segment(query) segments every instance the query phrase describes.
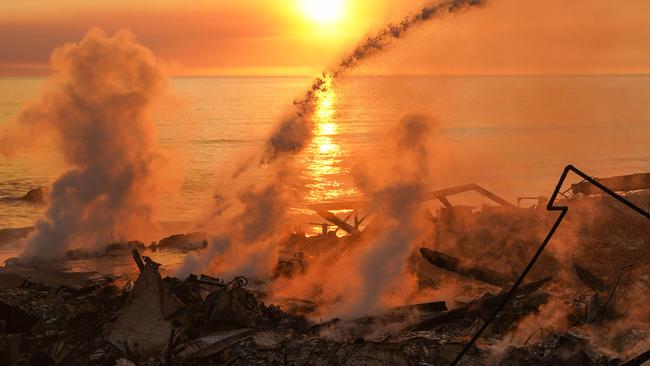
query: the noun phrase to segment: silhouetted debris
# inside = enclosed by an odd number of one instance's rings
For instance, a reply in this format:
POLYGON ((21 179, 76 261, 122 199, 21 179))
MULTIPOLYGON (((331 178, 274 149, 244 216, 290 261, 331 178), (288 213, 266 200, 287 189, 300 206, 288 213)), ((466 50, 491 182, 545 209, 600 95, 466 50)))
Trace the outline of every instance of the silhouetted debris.
POLYGON ((292 258, 284 260, 279 260, 275 270, 275 277, 285 277, 290 278, 295 275, 299 275, 304 273, 306 269, 303 259, 297 258, 292 258))
MULTIPOLYGON (((488 295, 469 304, 449 311, 435 317, 420 322, 411 327, 415 330, 426 330, 449 323, 459 321, 472 321, 477 318, 487 318, 488 314, 494 310, 503 300, 506 295, 506 291, 496 295, 488 295)), ((546 302, 546 296, 542 295, 531 300, 531 295, 551 280, 551 278, 547 278, 542 280, 530 283, 519 288, 515 294, 516 301, 512 302, 509 306, 510 310, 503 313, 515 314, 515 319, 502 318, 501 323, 507 323, 500 328, 508 328, 512 323, 512 321, 522 317, 531 312, 546 302)))
POLYGON ((207 237, 208 239, 208 233, 196 232, 195 233, 183 234, 175 234, 162 239, 156 244, 149 247, 150 250, 177 251, 186 252, 206 248, 208 244, 207 237))
POLYGON ((23 197, 22 195, 21 200, 32 203, 37 204, 44 204, 48 200, 49 194, 49 188, 45 187, 39 187, 29 190, 23 197))
POLYGON ((649 361, 650 361, 650 350, 649 350, 637 356, 623 363, 621 366, 639 366, 643 365, 649 361))
POLYGON ((574 262, 573 266, 576 272, 577 277, 587 286, 595 291, 608 291, 608 286, 604 282, 604 281, 599 278, 591 272, 584 267, 574 262))
POLYGON ((187 341, 180 344, 175 345, 171 348, 172 362, 183 362, 200 364, 200 362, 215 356, 238 343, 250 338, 255 332, 250 329, 233 329, 235 330, 215 332, 205 336, 187 341))
POLYGON ((501 287, 505 287, 510 281, 500 274, 494 271, 462 264, 460 260, 456 258, 443 253, 425 248, 420 248, 420 253, 427 261, 433 265, 446 270, 496 286, 501 287))
POLYGON ((145 265, 143 260, 140 254, 137 249, 133 249, 132 252, 132 256, 136 265, 141 273, 142 272, 145 270, 145 265))
MULTIPOLYGON (((92 250, 82 248, 70 249, 65 252, 65 260, 80 260, 98 258, 106 256, 119 256, 127 254, 133 250, 144 251, 149 250, 154 251, 188 252, 208 248, 207 233, 192 233, 190 234, 177 234, 164 238, 157 243, 155 242, 147 247, 143 242, 135 240, 111 243, 100 249, 92 250)), ((0 230, 0 246, 15 243, 24 238, 34 229, 32 228, 25 228, 21 229, 4 229, 0 230)), ((20 264, 20 258, 12 258, 8 261, 9 265, 16 264, 20 264)))
POLYGON ((39 365, 54 364, 88 364, 89 354, 83 354, 86 347, 92 347, 100 342, 99 338, 103 324, 109 320, 109 316, 117 310, 123 301, 122 293, 113 284, 110 278, 103 277, 90 280, 83 286, 53 286, 25 281, 17 288, 0 290, 0 300, 2 304, 2 314, 0 338, 0 364, 12 365, 20 363, 27 364, 35 362, 39 365), (18 357, 15 350, 19 350, 18 357))
POLYGON ((124 252, 130 252, 135 249, 140 251, 146 249, 145 244, 139 241, 129 241, 125 242, 118 242, 110 244, 105 248, 105 254, 120 254, 124 252))
POLYGON ((526 347, 518 348, 513 348, 508 351, 500 364, 502 366, 517 366, 521 365, 544 366, 572 366, 576 365, 593 366, 599 366, 618 365, 620 362, 620 358, 611 352, 606 350, 593 348, 588 345, 588 339, 581 335, 572 333, 569 333, 552 337, 540 343, 526 347))
MULTIPOLYGON (((319 319, 319 299, 273 298, 257 280, 249 285, 246 277, 216 278, 206 274, 160 278, 161 265, 145 255, 147 250, 192 251, 207 247, 207 233, 174 234, 149 247, 136 241, 109 244, 102 253, 70 252, 69 257, 81 259, 97 256, 122 256, 130 252, 139 271, 138 276, 117 279, 92 273, 70 273, 23 263, 18 259, 0 268, 0 365, 234 365, 445 365, 453 361, 477 329, 483 327, 505 297, 509 288, 549 221, 539 208, 521 209, 486 194, 500 205, 480 208, 453 205, 446 196, 465 191, 469 186, 458 186, 430 196, 444 204, 431 218, 431 246, 411 253, 409 268, 426 290, 438 288, 450 279, 460 290, 454 297, 399 306, 357 319, 319 319)), ((458 365, 621 365, 638 365, 650 359, 650 352, 640 353, 650 341, 650 332, 644 324, 625 322, 623 301, 647 303, 650 290, 650 229, 646 222, 615 208, 593 216, 594 207, 616 207, 606 197, 578 195, 567 200, 576 214, 589 219, 573 221, 577 244, 586 248, 562 263, 552 252, 543 254, 535 271, 486 329, 482 342, 473 346, 458 365), (560 331, 545 324, 532 325, 545 307, 569 314, 567 326, 560 331), (524 333, 525 342, 510 340, 515 331, 524 333), (612 350, 602 345, 602 337, 610 338, 612 350)), ((354 234, 341 236, 325 227, 321 235, 293 234, 283 243, 273 280, 283 276, 299 282, 318 256, 353 246, 373 233, 354 212, 343 219, 326 216, 354 234)), ((29 235, 31 227, 15 231, 0 231, 0 243, 29 235)), ((647 197, 634 191, 633 198, 643 203, 647 197)))
MULTIPOLYGON (((156 263, 136 252, 132 254, 141 271, 134 285, 117 288, 109 278, 98 278, 76 286, 56 286, 40 285, 26 281, 17 288, 0 291, 0 362, 9 365, 34 361, 43 364, 127 365, 287 364, 398 365, 447 364, 457 355, 465 343, 468 332, 492 310, 504 294, 487 295, 468 304, 448 310, 446 302, 438 301, 401 306, 375 316, 348 321, 336 320, 316 324, 273 305, 265 305, 260 299, 263 294, 245 289, 248 281, 242 277, 227 281, 204 275, 191 275, 183 280, 171 277, 161 279, 156 263), (410 329, 404 329, 405 324, 415 324, 410 329)), ((615 365, 619 357, 616 353, 588 345, 590 341, 571 334, 558 336, 547 334, 540 343, 508 350, 501 365, 615 365)), ((549 278, 520 287, 515 299, 491 327, 490 337, 502 337, 521 319, 546 302, 548 295, 541 290, 549 278)), ((462 365, 482 365, 488 363, 489 351, 474 348, 463 361, 462 365)), ((285 299, 281 303, 293 302, 314 306, 309 300, 285 299)))
POLYGON ((435 301, 433 302, 421 303, 417 304, 407 305, 396 307, 391 309, 391 312, 400 312, 402 313, 415 311, 431 313, 434 312, 441 312, 449 310, 445 301, 435 301))
MULTIPOLYGON (((597 179, 600 183, 606 186, 613 191, 629 191, 650 189, 650 173, 639 173, 629 175, 612 177, 597 179)), ((598 195, 603 194, 602 190, 587 181, 582 182, 571 185, 571 189, 574 194, 593 195, 598 195)))
POLYGON ((3 331, 7 334, 25 333, 31 330, 38 320, 38 317, 30 311, 19 306, 19 304, 15 304, 0 302, 0 321, 3 325, 3 331))
MULTIPOLYGON (((174 277, 166 277, 162 280, 181 301, 189 306, 198 305, 202 304, 202 299, 201 295, 203 288, 199 285, 204 284, 214 285, 210 282, 199 280, 196 275, 190 274, 186 279, 182 281, 174 277)), ((214 287, 210 288, 214 290, 214 287)))
POLYGON ((66 251, 65 254, 67 260, 79 260, 103 257, 104 256, 120 256, 128 253, 134 250, 145 250, 146 248, 143 242, 137 241, 127 241, 125 242, 117 242, 106 245, 103 250, 95 251, 91 251, 84 249, 74 249, 66 251))

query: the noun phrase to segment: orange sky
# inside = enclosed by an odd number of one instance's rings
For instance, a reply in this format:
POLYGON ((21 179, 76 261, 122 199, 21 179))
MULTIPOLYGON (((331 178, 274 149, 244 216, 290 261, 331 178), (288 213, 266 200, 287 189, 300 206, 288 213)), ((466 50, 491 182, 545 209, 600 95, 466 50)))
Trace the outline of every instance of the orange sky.
MULTIPOLYGON (((282 75, 313 74, 333 63, 361 37, 387 21, 396 20, 425 3, 420 1, 360 0, 345 0, 344 17, 332 23, 318 23, 308 17, 300 6, 302 0, 252 0, 242 1, 220 0, 137 0, 22 0, 0 2, 0 76, 47 75, 47 59, 52 50, 63 43, 78 40, 92 26, 100 27, 110 32, 124 28, 132 30, 145 45, 168 64, 173 73, 183 75, 282 75)), ((643 0, 614 1, 610 0, 489 0, 485 8, 423 27, 366 67, 366 72, 389 73, 470 74, 521 74, 650 73, 650 2, 643 0)))

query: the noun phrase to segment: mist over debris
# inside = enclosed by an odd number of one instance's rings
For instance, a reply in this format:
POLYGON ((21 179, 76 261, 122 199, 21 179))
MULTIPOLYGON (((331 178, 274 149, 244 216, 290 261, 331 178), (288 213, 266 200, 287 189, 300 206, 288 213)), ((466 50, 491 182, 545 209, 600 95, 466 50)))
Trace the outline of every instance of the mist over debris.
POLYGON ((123 31, 111 36, 95 29, 88 32, 81 41, 64 45, 53 52, 50 62, 52 71, 39 98, 24 109, 8 130, 2 134, 3 152, 11 153, 32 142, 29 136, 48 135, 60 150, 69 169, 53 183, 49 205, 44 217, 37 221, 35 233, 29 237, 22 258, 27 260, 60 258, 70 248, 81 248, 92 251, 113 241, 142 236, 154 226, 153 221, 158 198, 156 194, 156 171, 161 160, 156 143, 156 129, 151 114, 153 105, 166 91, 166 81, 159 63, 151 52, 136 41, 134 35, 123 31))
MULTIPOLYGON (((313 115, 320 101, 334 85, 335 81, 360 63, 385 49, 394 41, 403 37, 408 30, 426 21, 481 5, 484 1, 468 0, 434 2, 424 7, 418 13, 407 16, 397 24, 390 24, 372 36, 364 40, 348 55, 314 81, 303 98, 294 102, 296 113, 286 117, 268 139, 260 162, 262 166, 273 166, 284 157, 296 156, 310 144, 314 135, 315 124, 313 115)), ((408 228, 410 224, 419 222, 412 213, 406 214, 403 209, 417 211, 419 195, 424 193, 422 186, 428 173, 426 157, 430 151, 421 139, 428 137, 435 126, 430 119, 424 116, 408 116, 395 127, 399 140, 394 140, 393 147, 401 162, 394 164, 391 174, 396 170, 398 179, 389 183, 365 182, 358 181, 359 188, 366 196, 393 202, 399 207, 376 207, 378 214, 385 214, 386 223, 394 223, 384 237, 377 237, 378 244, 387 251, 378 260, 395 254, 391 248, 399 251, 399 255, 409 252, 406 244, 397 248, 392 246, 409 241, 415 231, 408 228), (409 237, 397 238, 401 234, 409 237), (413 162, 404 165, 405 160, 413 162), (405 227, 407 232, 401 232, 405 227)), ((246 268, 259 275, 261 268, 272 269, 277 254, 263 260, 252 259, 246 265, 232 266, 248 252, 255 258, 261 258, 260 253, 272 253, 267 244, 254 243, 250 237, 258 237, 261 229, 259 220, 273 220, 263 225, 265 230, 281 231, 279 224, 285 212, 273 208, 282 207, 287 210, 290 206, 284 201, 290 192, 296 194, 299 174, 286 174, 287 167, 291 161, 280 162, 273 179, 257 190, 254 196, 249 193, 240 194, 240 198, 261 199, 260 207, 263 211, 251 212, 238 205, 227 205, 229 213, 216 210, 224 217, 211 227, 226 227, 224 231, 230 239, 229 250, 211 253, 213 259, 198 261, 191 259, 183 266, 184 270, 190 269, 189 262, 208 264, 213 269, 225 270, 223 258, 229 258, 227 268, 246 268), (264 250, 251 250, 257 246, 263 246, 264 250), (252 220, 248 225, 242 225, 246 220, 252 220), (234 219, 232 215, 239 215, 239 220, 234 219), (248 265, 256 262, 258 267, 248 265)), ((382 289, 377 289, 377 293, 368 295, 368 300, 359 299, 359 304, 370 302, 376 303, 381 301, 377 297, 382 289)), ((395 259, 395 274, 402 271, 405 260, 395 259)), ((250 166, 246 163, 238 168, 233 176, 234 180, 250 166)), ((260 242, 268 243, 264 234, 260 242)), ((373 250, 369 243, 365 250, 373 250)), ((375 266, 372 262, 367 264, 368 268, 375 266)), ((355 313, 353 309, 347 309, 347 313, 355 313)), ((355 264, 353 268, 359 268, 360 264, 355 264)), ((252 272, 239 272, 245 275, 252 272)), ((372 282, 369 275, 366 280, 372 282)), ((220 200, 219 207, 224 205, 220 200)))
POLYGON ((313 82, 311 87, 302 99, 294 102, 297 109, 295 114, 284 119, 267 141, 265 151, 261 159, 262 163, 270 163, 282 156, 296 154, 308 146, 313 136, 314 123, 312 116, 320 97, 331 88, 336 79, 343 77, 346 72, 354 68, 361 62, 383 51, 393 42, 404 36, 407 31, 427 21, 484 4, 485 0, 443 0, 426 5, 418 12, 405 17, 398 24, 389 24, 373 36, 369 37, 363 41, 349 54, 342 59, 339 64, 327 70, 313 82))
POLYGON ((209 248, 206 252, 187 256, 177 274, 183 276, 195 271, 217 271, 225 278, 243 275, 259 278, 268 277, 278 260, 277 244, 281 238, 286 236, 289 229, 284 223, 291 206, 293 195, 300 191, 291 186, 294 181, 292 165, 284 163, 275 166, 272 176, 258 186, 251 186, 241 189, 236 198, 232 200, 219 194, 216 198, 216 210, 206 226, 218 230, 219 234, 212 238, 209 248))
POLYGON ((389 130, 389 158, 383 170, 370 170, 366 167, 356 167, 356 186, 371 200, 368 209, 374 212, 373 223, 368 232, 369 238, 354 255, 359 261, 355 268, 361 287, 357 290, 360 295, 354 305, 344 310, 346 316, 360 316, 369 313, 377 313, 389 307, 407 303, 417 290, 408 270, 408 259, 426 233, 427 222, 424 214, 424 198, 429 189, 433 178, 430 174, 430 166, 437 123, 434 119, 426 115, 412 114, 404 117, 389 130))
MULTIPOLYGON (((340 63, 324 72, 314 82, 301 100, 293 101, 297 109, 295 114, 287 117, 282 121, 267 141, 265 149, 261 159, 261 164, 270 164, 284 156, 293 156, 304 150, 312 141, 314 134, 314 123, 313 114, 317 107, 320 100, 334 85, 336 79, 343 77, 347 71, 351 70, 362 61, 375 55, 387 48, 392 42, 402 37, 410 29, 426 21, 483 4, 482 0, 445 0, 426 5, 417 13, 407 16, 397 24, 390 24, 380 31, 364 40, 348 55, 343 58, 340 63)), ((422 123, 421 115, 417 117, 413 116, 402 121, 405 125, 399 126, 402 140, 397 142, 397 150, 400 154, 407 154, 416 158, 426 156, 427 150, 413 151, 408 149, 413 146, 417 146, 417 141, 408 141, 419 136, 426 136, 429 126, 422 123)), ((419 161, 411 171, 412 177, 419 177, 428 173, 421 169, 427 169, 423 161, 419 161)), ((248 165, 244 165, 236 171, 233 177, 237 177, 248 165)), ((399 164, 396 169, 400 169, 404 166, 399 164)))
POLYGON ((408 269, 408 258, 425 233, 426 221, 423 211, 423 198, 427 191, 430 180, 427 158, 433 149, 429 146, 435 142, 436 123, 432 118, 422 115, 409 115, 400 120, 387 135, 390 161, 386 161, 382 168, 373 170, 363 166, 357 168, 355 174, 355 184, 369 200, 367 210, 372 212, 372 224, 364 230, 363 237, 350 246, 326 253, 313 260, 304 274, 289 278, 278 278, 273 285, 275 295, 279 297, 311 298, 318 302, 321 315, 349 318, 378 313, 393 305, 406 303, 416 290, 414 281, 408 269))

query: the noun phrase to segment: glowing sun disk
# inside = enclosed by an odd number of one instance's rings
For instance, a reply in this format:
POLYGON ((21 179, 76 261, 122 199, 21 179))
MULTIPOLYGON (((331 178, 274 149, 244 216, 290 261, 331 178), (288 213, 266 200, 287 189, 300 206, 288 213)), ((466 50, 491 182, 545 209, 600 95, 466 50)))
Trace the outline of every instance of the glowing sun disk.
POLYGON ((302 10, 311 20, 321 23, 332 23, 342 18, 344 7, 344 0, 301 0, 301 6, 302 10))

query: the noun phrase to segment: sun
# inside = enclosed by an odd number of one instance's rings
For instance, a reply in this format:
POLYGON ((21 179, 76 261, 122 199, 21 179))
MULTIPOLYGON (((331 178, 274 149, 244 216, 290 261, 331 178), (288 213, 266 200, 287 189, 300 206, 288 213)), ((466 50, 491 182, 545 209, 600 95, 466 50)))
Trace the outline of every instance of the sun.
POLYGON ((301 0, 301 7, 304 14, 314 21, 323 24, 327 24, 335 22, 339 20, 343 17, 344 7, 344 0, 301 0))

